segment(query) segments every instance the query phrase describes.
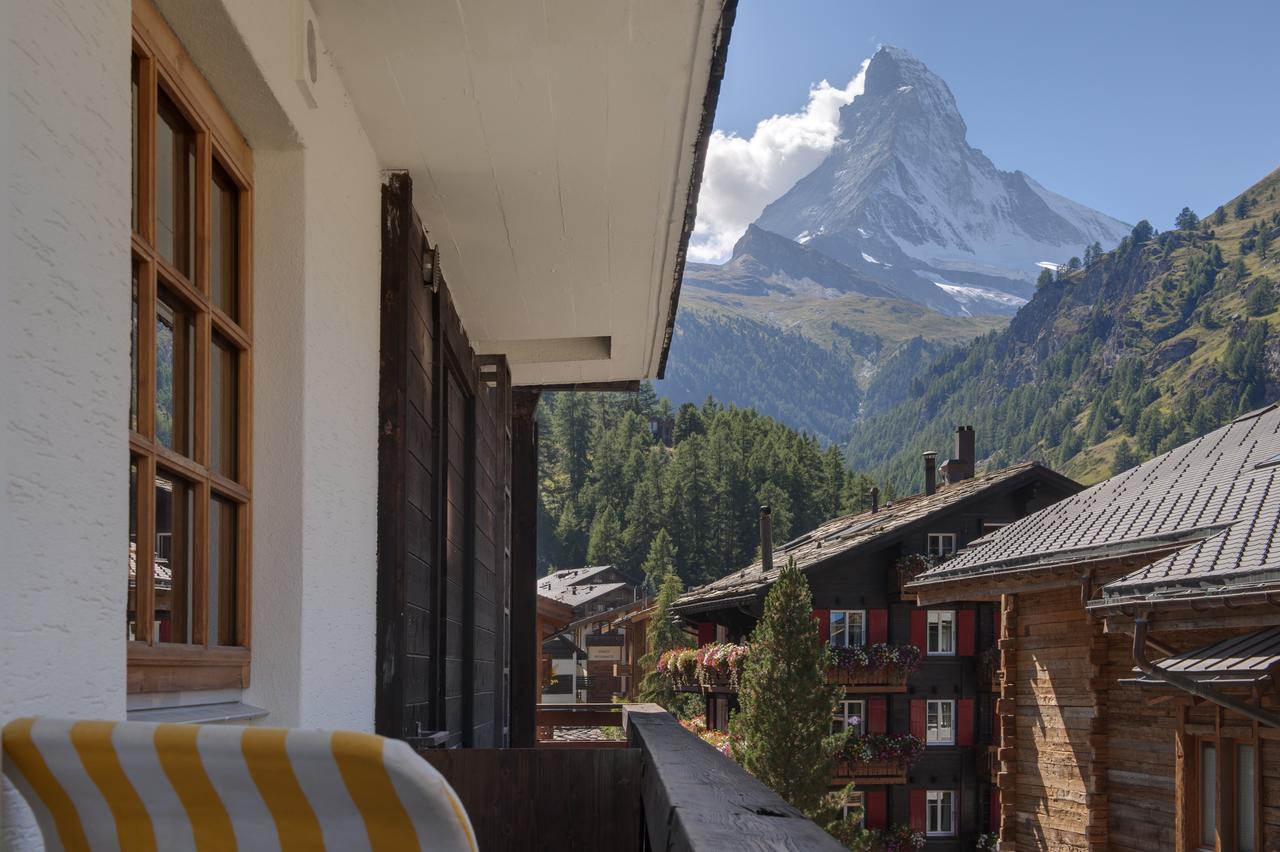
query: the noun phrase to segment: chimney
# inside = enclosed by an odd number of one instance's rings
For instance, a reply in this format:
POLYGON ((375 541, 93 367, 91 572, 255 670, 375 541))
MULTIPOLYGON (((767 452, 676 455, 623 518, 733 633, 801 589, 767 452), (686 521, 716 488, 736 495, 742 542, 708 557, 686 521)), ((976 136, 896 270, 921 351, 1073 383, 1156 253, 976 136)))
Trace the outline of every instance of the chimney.
POLYGON ((934 451, 928 451, 923 453, 924 465, 925 491, 925 495, 933 495, 936 491, 936 457, 937 453, 934 451))
POLYGON ((974 474, 975 464, 975 435, 973 427, 969 426, 957 426, 955 434, 955 441, 953 457, 946 462, 943 467, 944 478, 947 483, 953 483, 972 478, 974 474))
POLYGON ((773 549, 771 523, 771 508, 766 505, 759 508, 759 522, 762 566, 764 571, 770 571, 773 566, 773 549))
POLYGON ((878 487, 873 487, 870 492, 871 500, 871 513, 877 513, 879 509, 879 501, 880 491, 878 487))

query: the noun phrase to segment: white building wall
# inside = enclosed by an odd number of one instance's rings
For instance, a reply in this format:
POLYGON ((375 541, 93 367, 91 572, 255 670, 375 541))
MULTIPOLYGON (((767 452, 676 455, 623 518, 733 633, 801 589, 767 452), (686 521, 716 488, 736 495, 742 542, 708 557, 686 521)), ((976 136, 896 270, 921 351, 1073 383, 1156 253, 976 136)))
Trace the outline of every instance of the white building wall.
MULTIPOLYGON (((125 712, 125 632, 128 472, 130 147, 130 0, 43 0, 3 4, 0 15, 7 94, 0 147, 8 220, 1 245, 0 379, 0 723, 24 714, 122 719, 125 712)), ((374 696, 380 169, 335 71, 323 62, 316 109, 306 105, 291 73, 292 2, 163 0, 158 4, 245 133, 255 155, 255 340, 253 672, 245 700, 269 709, 265 724, 372 729, 374 696)), ((36 848, 36 834, 11 788, 4 790, 3 840, 10 849, 36 848)))

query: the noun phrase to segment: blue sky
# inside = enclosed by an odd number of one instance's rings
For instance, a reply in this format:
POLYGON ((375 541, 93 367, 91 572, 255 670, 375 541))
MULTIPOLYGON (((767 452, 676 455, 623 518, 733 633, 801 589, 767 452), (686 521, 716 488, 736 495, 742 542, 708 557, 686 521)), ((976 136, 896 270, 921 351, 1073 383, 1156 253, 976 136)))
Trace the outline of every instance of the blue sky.
POLYGON ((880 42, 911 50, 950 85, 969 128, 969 143, 981 149, 1003 170, 1021 169, 1049 188, 1129 222, 1144 218, 1165 229, 1184 203, 1204 214, 1280 165, 1280 1, 1234 0, 1106 3, 1029 0, 740 0, 715 127, 748 139, 762 118, 804 110, 810 85, 824 79, 843 89, 880 42))

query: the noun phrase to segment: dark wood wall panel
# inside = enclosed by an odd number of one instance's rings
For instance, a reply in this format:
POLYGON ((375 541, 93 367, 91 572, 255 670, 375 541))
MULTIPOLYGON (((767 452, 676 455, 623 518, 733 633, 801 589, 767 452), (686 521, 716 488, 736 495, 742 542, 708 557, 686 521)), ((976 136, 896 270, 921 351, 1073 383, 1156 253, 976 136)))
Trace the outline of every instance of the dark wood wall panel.
POLYGON ((504 357, 475 357, 444 282, 429 268, 433 255, 412 203, 412 183, 406 174, 390 174, 383 190, 382 296, 380 388, 377 732, 441 746, 504 746, 509 728, 506 676, 511 652, 506 624, 510 594, 510 377, 504 357))

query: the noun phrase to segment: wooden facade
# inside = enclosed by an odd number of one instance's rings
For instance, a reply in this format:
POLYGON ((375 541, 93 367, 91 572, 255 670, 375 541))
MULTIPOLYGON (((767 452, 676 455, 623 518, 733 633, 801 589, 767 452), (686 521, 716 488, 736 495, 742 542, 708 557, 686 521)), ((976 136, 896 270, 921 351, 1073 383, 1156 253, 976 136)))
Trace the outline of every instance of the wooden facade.
MULTIPOLYGON (((840 610, 863 612, 866 644, 916 645, 922 649, 922 663, 903 683, 845 684, 845 699, 862 702, 866 733, 913 734, 926 739, 925 714, 928 700, 954 701, 954 742, 928 745, 923 756, 911 766, 876 776, 853 775, 864 800, 867 827, 886 828, 899 823, 925 830, 925 796, 928 791, 952 791, 957 815, 953 836, 929 836, 929 849, 972 849, 979 835, 995 830, 998 810, 990 754, 997 741, 995 728, 996 684, 986 672, 987 661, 995 651, 1001 625, 998 606, 989 600, 923 607, 902 590, 898 567, 904 556, 927 554, 931 535, 953 535, 959 549, 996 525, 1004 525, 1074 493, 1080 487, 1049 471, 1034 468, 1026 476, 981 490, 959 502, 945 501, 936 511, 916 510, 912 521, 859 547, 829 557, 805 570, 824 639, 829 638, 829 613, 840 610), (930 608, 954 613, 954 651, 947 654, 927 654, 927 619, 930 608)), ((686 619, 721 623, 730 639, 747 640, 762 607, 763 592, 750 604, 683 613, 686 619)), ((709 697, 709 718, 724 718, 724 696, 709 697)), ((714 630, 700 630, 701 645, 711 640, 714 630)), ((786 559, 785 549, 775 560, 786 559)))
POLYGON ((508 744, 510 721, 512 569, 512 393, 505 358, 475 356, 412 202, 412 182, 406 173, 390 174, 383 190, 383 214, 379 461, 378 610, 376 729, 382 734, 411 740, 424 737, 439 745, 499 747, 508 744))

